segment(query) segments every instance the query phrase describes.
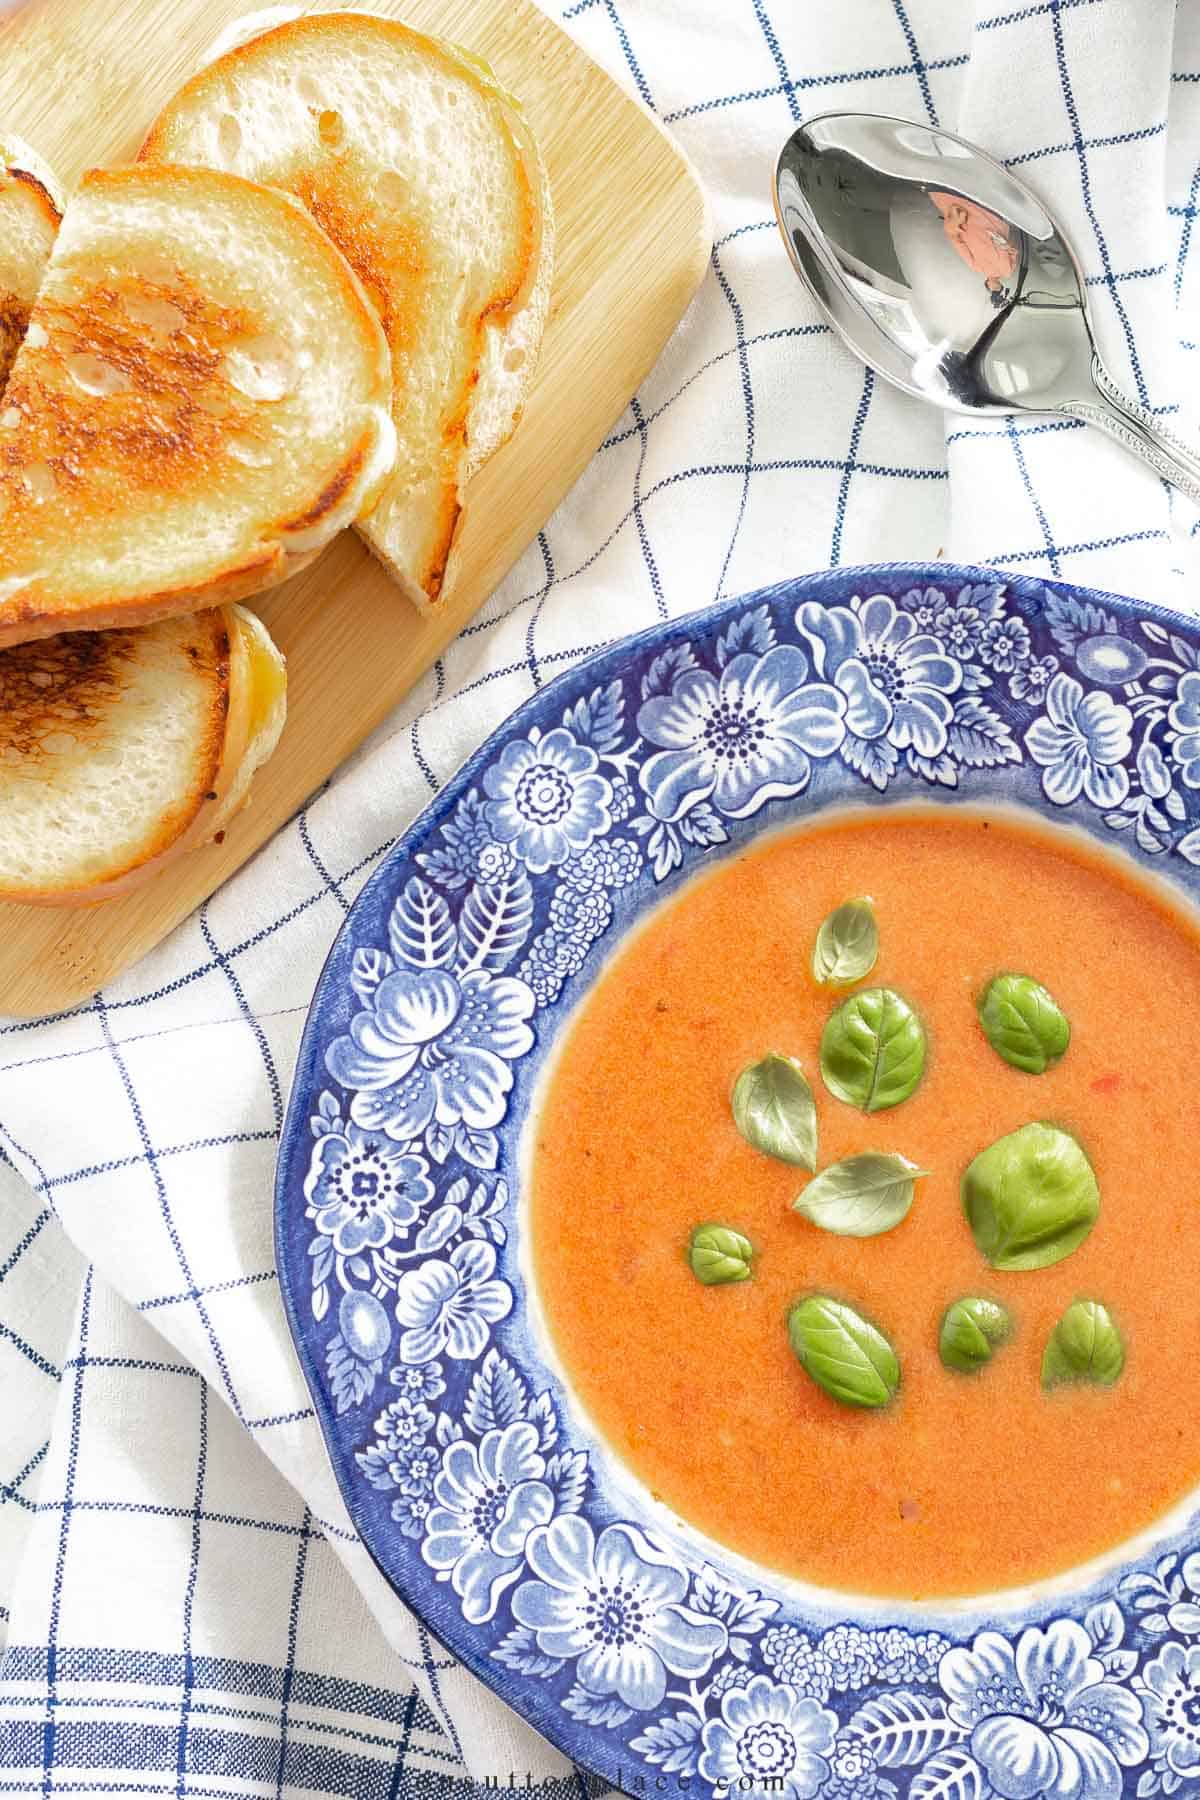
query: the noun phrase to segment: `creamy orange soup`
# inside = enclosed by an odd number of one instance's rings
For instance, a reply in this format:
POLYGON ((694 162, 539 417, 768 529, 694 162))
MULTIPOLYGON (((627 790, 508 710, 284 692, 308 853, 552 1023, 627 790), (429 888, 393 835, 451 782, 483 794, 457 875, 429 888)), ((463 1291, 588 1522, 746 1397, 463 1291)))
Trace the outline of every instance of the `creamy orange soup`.
POLYGON ((1084 1562, 1146 1527, 1200 1481, 1200 1433, 1195 1420, 1195 1359, 1200 1343, 1200 940, 1188 920, 1097 852, 1007 821, 910 810, 778 835, 693 882, 626 943, 573 1022, 531 1128, 531 1213, 537 1286, 559 1358, 593 1423, 656 1496, 701 1530, 754 1560, 833 1588, 904 1597, 968 1594, 1023 1583, 1084 1562), (807 1175, 750 1149, 732 1124, 729 1088, 742 1067, 774 1048, 803 1060, 818 1100, 821 1166, 865 1148, 899 1151, 931 1171, 900 1227, 868 1241, 833 1237, 789 1208, 807 1175), (882 947, 870 984, 895 986, 919 1008, 930 1040, 926 1078, 910 1101, 870 1118, 831 1098, 818 1077, 821 1026, 842 995, 813 985, 808 961, 816 926, 830 909, 856 893, 874 898, 882 947), (960 1208, 959 1177, 972 1156, 998 1137, 1041 1118, 1061 1123, 1083 1142, 1101 1187, 1100 1221, 1076 1253, 1040 1272, 994 1273, 981 1258, 960 1208), (814 1385, 792 1356, 784 1323, 791 1303, 815 1289, 844 1298, 888 1333, 903 1366, 899 1397, 879 1414, 846 1410, 814 1385), (1067 1056, 1040 1078, 1007 1067, 985 1042, 973 1002, 990 977, 1002 970, 1029 972, 1049 986, 1074 1028, 1067 1056), (1061 1311, 1079 1296, 1103 1300, 1122 1326, 1129 1359, 1116 1387, 1042 1390, 1038 1374, 1045 1341, 1061 1311), (1012 1309, 1017 1335, 978 1375, 954 1375, 939 1362, 938 1325, 946 1305, 965 1294, 991 1295, 1012 1309), (752 1280, 705 1288, 690 1273, 686 1252, 692 1227, 710 1219, 736 1227, 757 1249, 752 1280))

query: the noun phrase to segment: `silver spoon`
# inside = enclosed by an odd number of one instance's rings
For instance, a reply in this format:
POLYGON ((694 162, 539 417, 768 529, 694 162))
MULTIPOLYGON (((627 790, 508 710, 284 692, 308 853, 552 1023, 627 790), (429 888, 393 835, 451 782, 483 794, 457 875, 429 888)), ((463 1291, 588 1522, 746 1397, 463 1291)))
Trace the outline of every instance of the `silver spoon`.
POLYGON ((910 394, 959 413, 1062 415, 1101 427, 1190 497, 1200 502, 1200 457, 1159 424, 1147 409, 1121 393, 1096 352, 1081 269, 1063 235, 1030 189, 981 149, 947 131, 890 117, 859 113, 829 113, 800 124, 780 152, 773 182, 777 215, 793 264, 840 336, 877 373, 910 394))

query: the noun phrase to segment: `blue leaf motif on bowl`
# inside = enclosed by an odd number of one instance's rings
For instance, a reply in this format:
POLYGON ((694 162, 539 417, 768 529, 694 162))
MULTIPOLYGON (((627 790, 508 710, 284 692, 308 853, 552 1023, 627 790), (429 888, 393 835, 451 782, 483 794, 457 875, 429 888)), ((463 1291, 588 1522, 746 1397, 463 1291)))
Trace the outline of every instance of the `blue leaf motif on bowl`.
POLYGON ((941 566, 830 572, 652 629, 544 687, 450 784, 363 891, 329 962, 306 1032, 276 1186, 277 1248, 289 1318, 350 1514, 384 1571, 451 1648, 569 1753, 635 1794, 654 1784, 824 1800, 1109 1800, 1200 1791, 1200 1528, 1191 1518, 1167 1541, 1042 1598, 880 1610, 841 1595, 815 1595, 738 1561, 632 1489, 537 1344, 512 1211, 531 1093, 565 1019, 611 950, 661 894, 776 824, 861 800, 1014 803, 1109 839, 1200 898, 1200 629, 1148 607, 1057 585, 941 566))

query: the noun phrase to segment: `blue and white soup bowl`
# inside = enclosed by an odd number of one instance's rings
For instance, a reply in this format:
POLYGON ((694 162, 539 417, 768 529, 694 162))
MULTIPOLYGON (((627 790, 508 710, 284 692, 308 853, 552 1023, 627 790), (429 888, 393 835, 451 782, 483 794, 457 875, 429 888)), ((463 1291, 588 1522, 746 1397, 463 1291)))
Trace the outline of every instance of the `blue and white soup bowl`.
POLYGON ((917 1605, 823 1591, 746 1562, 657 1503, 591 1427, 554 1355, 538 1307, 523 1216, 522 1139, 540 1081, 577 1003, 632 925, 697 872, 769 830, 837 808, 909 802, 1014 807, 1108 844, 1192 904, 1200 891, 1200 627, 1157 609, 1093 592, 943 564, 842 570, 794 581, 646 632, 590 659, 534 695, 439 794, 361 893, 325 966, 307 1025, 277 1171, 276 1246, 288 1317, 347 1508, 391 1585, 475 1674, 579 1764, 628 1792, 759 1793, 813 1800, 1115 1800, 1120 1795, 1200 1794, 1200 1526, 1195 1498, 1102 1560, 1027 1589, 917 1605))

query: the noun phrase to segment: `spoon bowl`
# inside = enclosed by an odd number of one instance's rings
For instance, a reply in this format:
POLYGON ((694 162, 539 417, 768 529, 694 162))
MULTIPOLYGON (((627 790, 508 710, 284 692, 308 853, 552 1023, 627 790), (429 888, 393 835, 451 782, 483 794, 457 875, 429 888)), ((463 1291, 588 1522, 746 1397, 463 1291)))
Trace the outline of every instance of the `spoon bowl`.
POLYGON ((958 413, 1065 415, 1097 425, 1199 502, 1200 458, 1160 425, 1148 409, 1121 393, 1096 351, 1083 273, 1062 231, 1029 187, 978 146, 939 128, 880 115, 832 112, 801 123, 784 144, 775 170, 776 213, 793 265, 844 342, 877 373, 909 394, 958 413))

